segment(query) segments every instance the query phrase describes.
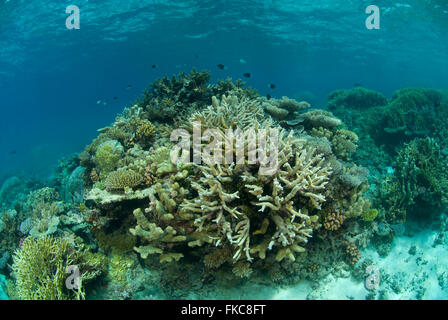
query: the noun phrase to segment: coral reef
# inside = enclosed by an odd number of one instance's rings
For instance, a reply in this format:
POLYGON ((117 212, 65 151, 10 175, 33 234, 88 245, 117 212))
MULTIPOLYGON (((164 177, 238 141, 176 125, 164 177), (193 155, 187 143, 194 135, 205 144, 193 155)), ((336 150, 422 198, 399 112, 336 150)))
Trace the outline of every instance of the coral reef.
POLYGON ((332 113, 327 111, 321 110, 312 110, 300 115, 303 119, 304 124, 308 127, 318 128, 320 127, 330 129, 340 126, 342 122, 338 119, 334 117, 332 113))
POLYGON ((280 100, 276 99, 270 99, 268 100, 264 98, 262 104, 263 107, 266 112, 271 115, 274 119, 279 120, 283 120, 288 118, 290 119, 295 117, 296 112, 297 112, 310 108, 310 104, 305 101, 298 102, 295 100, 289 98, 285 96, 280 100))
POLYGON ((386 138, 404 139, 401 141, 406 141, 413 138, 430 135, 436 128, 437 118, 441 117, 448 112, 448 106, 442 103, 442 96, 438 91, 429 89, 410 88, 399 90, 393 94, 389 105, 385 109, 380 120, 381 127, 384 128, 383 136, 386 138), (410 138, 405 140, 405 136, 410 138))
POLYGON ((446 167, 446 157, 441 152, 441 148, 434 139, 428 138, 421 139, 419 137, 403 147, 397 154, 393 175, 385 178, 382 185, 378 190, 379 194, 378 199, 378 206, 381 206, 385 212, 387 218, 390 222, 403 221, 409 215, 414 218, 421 217, 424 211, 428 218, 433 214, 440 213, 448 201, 448 179, 446 167))
POLYGON ((109 175, 108 174, 116 169, 123 152, 123 147, 118 141, 114 140, 108 140, 101 144, 96 151, 95 156, 95 163, 101 177, 105 177, 109 175))
POLYGON ((139 174, 131 170, 119 170, 110 173, 107 178, 105 182, 106 189, 109 191, 119 191, 119 190, 123 191, 134 188, 140 185, 143 181, 143 177, 139 174))
POLYGON ((330 93, 327 98, 328 100, 327 108, 330 110, 341 108, 350 109, 366 109, 379 106, 384 106, 388 104, 386 97, 380 93, 361 87, 357 87, 347 90, 336 90, 330 93))
MULTIPOLYGON (((79 156, 60 161, 52 188, 36 188, 13 207, 2 209, 0 228, 0 259, 5 265, 13 254, 13 276, 17 290, 11 293, 20 299, 84 299, 90 294, 103 298, 132 299, 143 296, 144 289, 149 297, 158 289, 167 298, 187 297, 188 291, 213 290, 214 286, 235 286, 249 279, 262 282, 291 283, 305 279, 315 280, 332 272, 349 272, 360 258, 360 249, 366 247, 373 235, 377 234, 384 215, 381 210, 376 210, 365 196, 369 188, 370 170, 356 163, 358 150, 365 138, 348 129, 340 116, 326 110, 310 109, 310 104, 288 98, 270 99, 259 97, 255 90, 245 87, 243 82, 229 79, 208 85, 210 73, 194 71, 156 80, 142 97, 118 115, 110 126, 100 129, 98 135, 79 156), (65 268, 69 265, 77 265, 81 271, 82 285, 78 291, 67 290, 65 268), (181 138, 191 139, 182 144, 170 139, 174 129, 182 130, 181 138), (192 161, 199 155, 201 162, 192 161)), ((384 105, 383 97, 367 90, 358 89, 346 94, 333 92, 331 99, 335 112, 344 103, 354 109, 366 94, 371 97, 365 108, 374 109, 384 105)), ((4 189, 16 192, 18 181, 13 179, 4 189)), ((443 201, 434 185, 432 201, 443 201)))
POLYGON ((38 240, 29 237, 22 242, 21 248, 16 251, 13 257, 14 262, 12 266, 13 272, 16 282, 17 289, 15 293, 19 299, 32 300, 52 300, 85 299, 85 283, 97 277, 101 272, 102 259, 94 254, 88 252, 81 247, 73 247, 67 240, 59 238, 44 237, 38 240), (70 290, 66 288, 66 271, 69 266, 77 266, 80 271, 80 281, 78 289, 70 290))

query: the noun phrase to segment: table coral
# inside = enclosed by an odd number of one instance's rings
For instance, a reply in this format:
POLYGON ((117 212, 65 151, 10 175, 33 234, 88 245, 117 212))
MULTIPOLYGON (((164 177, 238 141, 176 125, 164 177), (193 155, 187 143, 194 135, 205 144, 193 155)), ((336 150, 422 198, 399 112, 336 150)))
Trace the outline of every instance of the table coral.
POLYGON ((106 189, 110 191, 123 191, 128 188, 134 188, 140 185, 143 181, 143 177, 139 174, 131 170, 119 170, 110 173, 105 181, 106 189))

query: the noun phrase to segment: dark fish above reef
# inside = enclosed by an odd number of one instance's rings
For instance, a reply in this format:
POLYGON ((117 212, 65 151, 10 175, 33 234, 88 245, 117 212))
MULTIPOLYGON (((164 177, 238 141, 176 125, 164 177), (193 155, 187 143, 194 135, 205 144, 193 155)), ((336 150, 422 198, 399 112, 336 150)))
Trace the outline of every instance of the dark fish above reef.
POLYGON ((251 73, 244 73, 243 76, 247 78, 251 78, 251 73))
POLYGON ((269 88, 271 89, 275 89, 276 87, 276 85, 271 83, 270 85, 269 83, 269 88))
POLYGON ((154 63, 152 66, 153 70, 154 69, 157 67, 154 63))
POLYGON ((225 69, 225 65, 221 64, 218 64, 217 66, 220 70, 224 70, 225 69))

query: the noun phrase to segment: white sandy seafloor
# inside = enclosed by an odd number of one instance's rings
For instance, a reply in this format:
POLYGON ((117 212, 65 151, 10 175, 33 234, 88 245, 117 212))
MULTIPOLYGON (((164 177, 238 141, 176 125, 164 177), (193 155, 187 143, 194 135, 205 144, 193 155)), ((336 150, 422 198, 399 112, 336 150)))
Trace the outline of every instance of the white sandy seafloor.
POLYGON ((373 265, 378 268, 380 276, 377 290, 367 290, 365 281, 357 281, 348 272, 344 275, 337 277, 330 275, 320 281, 317 287, 309 281, 303 281, 293 286, 275 287, 247 283, 232 292, 228 290, 216 294, 215 299, 269 299, 292 300, 318 299, 341 300, 387 299, 394 300, 413 300, 448 299, 448 244, 446 240, 441 244, 434 244, 439 232, 431 231, 421 231, 411 236, 405 236, 395 237, 390 253, 385 257, 380 257, 373 246, 362 251, 363 258, 374 261, 373 265))
MULTIPOLYGON (((403 236, 395 238, 390 253, 385 257, 380 257, 374 248, 368 248, 362 252, 363 257, 373 260, 380 273, 379 287, 375 299, 407 300, 412 299, 448 299, 448 248, 446 243, 434 246, 438 232, 421 232, 411 237, 403 236), (415 246, 415 255, 410 249, 415 246)), ((366 299, 371 291, 367 290, 364 282, 353 281, 350 276, 346 278, 335 278, 330 276, 320 282, 320 287, 311 292, 304 284, 292 288, 280 290, 273 298, 278 299, 366 299)))

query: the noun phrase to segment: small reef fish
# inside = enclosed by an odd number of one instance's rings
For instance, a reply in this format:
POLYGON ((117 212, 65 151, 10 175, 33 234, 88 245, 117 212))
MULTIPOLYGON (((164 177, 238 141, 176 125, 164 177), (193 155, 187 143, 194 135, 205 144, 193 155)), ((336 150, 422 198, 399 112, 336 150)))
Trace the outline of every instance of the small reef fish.
POLYGON ((132 85, 130 84, 128 84, 126 88, 127 89, 133 88, 132 87, 132 85))
POLYGON ((269 101, 271 98, 272 98, 270 94, 267 94, 266 97, 269 101))
POLYGON ((9 155, 16 155, 17 153, 17 151, 15 150, 11 150, 9 153, 9 155))
POLYGON ((115 102, 118 98, 119 97, 113 97, 113 99, 115 102))
POLYGON ((276 85, 271 83, 270 85, 269 83, 269 88, 271 89, 275 89, 276 87, 276 85))
POLYGON ((251 78, 251 73, 244 73, 243 76, 247 78, 251 78))
POLYGON ((157 67, 154 63, 152 66, 153 70, 154 69, 157 67))
POLYGON ((243 59, 241 59, 238 61, 242 64, 247 64, 247 61, 243 59))
POLYGON ((226 68, 225 65, 222 64, 218 64, 217 66, 220 70, 224 70, 226 68))

